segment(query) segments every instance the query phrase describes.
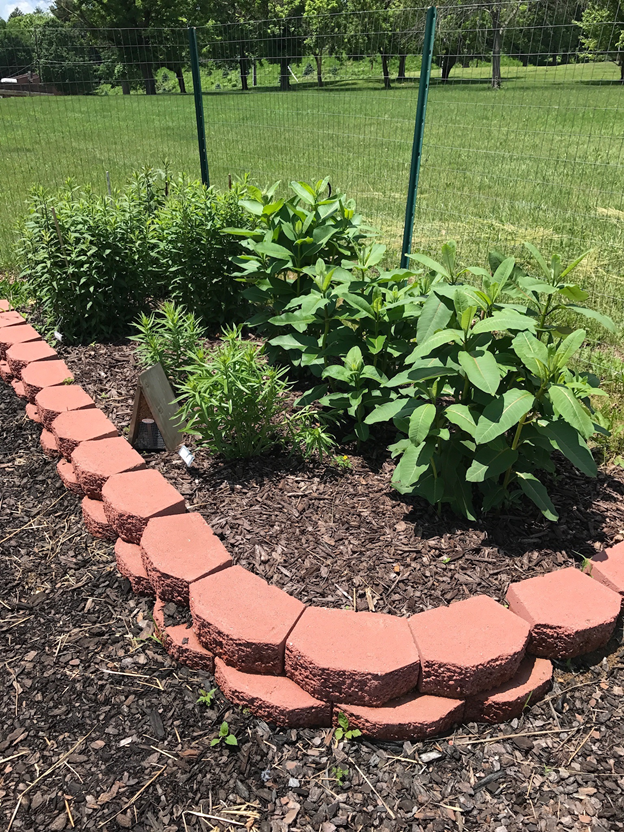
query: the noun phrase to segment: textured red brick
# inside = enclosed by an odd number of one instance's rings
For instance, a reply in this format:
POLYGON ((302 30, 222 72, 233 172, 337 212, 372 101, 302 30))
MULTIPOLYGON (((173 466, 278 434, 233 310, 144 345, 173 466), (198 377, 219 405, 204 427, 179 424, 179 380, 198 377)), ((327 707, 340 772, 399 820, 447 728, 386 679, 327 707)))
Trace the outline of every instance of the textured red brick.
POLYGON ((573 567, 569 567, 555 572, 511 584, 506 595, 510 609, 529 623, 532 630, 527 652, 544 658, 567 659, 593 651, 607 643, 615 628, 620 611, 622 600, 620 595, 573 567))
POLYGON ((19 344, 15 344, 8 349, 6 355, 8 364, 11 371, 15 377, 21 378, 21 373, 24 367, 33 362, 39 361, 58 360, 58 353, 44 341, 32 341, 19 344))
POLYGON ((23 382, 14 378, 11 382, 11 385, 14 391, 17 396, 23 399, 28 399, 24 387, 23 382))
POLYGON ((377 708, 343 703, 334 705, 333 714, 334 725, 338 725, 339 713, 344 713, 348 720, 350 729, 357 728, 370 737, 383 740, 405 740, 418 741, 445 732, 461 721, 465 705, 462 700, 412 693, 377 708))
POLYGON ((516 672, 524 655, 530 629, 524 621, 487 596, 479 595, 453 604, 424 612, 411 617, 410 624, 421 658, 421 673, 419 688, 420 692, 453 697, 467 697, 484 690, 496 687, 511 678, 516 672))
POLYGON ((154 596, 155 593, 145 569, 142 561, 140 549, 137 545, 123 541, 120 537, 115 544, 115 556, 118 569, 121 574, 129 580, 134 594, 145 596, 154 596))
POLYGON ((25 409, 27 417, 33 421, 37 423, 42 423, 39 416, 38 409, 35 404, 27 403, 25 409))
POLYGON ((193 630, 184 624, 165 627, 164 620, 164 610, 166 602, 158 598, 155 605, 153 615, 156 626, 164 647, 171 657, 180 663, 192 669, 210 673, 214 673, 214 656, 200 644, 193 630))
POLYGON ((46 388, 37 394, 35 400, 42 423, 49 430, 57 416, 64 412, 95 408, 95 404, 92 398, 80 386, 73 384, 46 388))
POLYGON ((0 361, 0 378, 6 383, 10 383, 14 378, 13 373, 12 373, 8 364, 6 361, 0 361))
POLYGON ((6 312, 7 311, 11 310, 11 306, 10 302, 6 299, 0 299, 0 311, 6 312))
POLYGON ((29 341, 37 341, 42 340, 40 336, 34 328, 27 324, 19 324, 19 325, 0 327, 0 360, 6 360, 6 352, 13 344, 22 343, 29 341))
POLYGON ((88 408, 83 410, 67 411, 59 414, 52 424, 52 431, 57 441, 59 450, 66 459, 70 459, 73 451, 83 442, 91 440, 103 439, 118 436, 118 432, 115 426, 105 415, 102 411, 96 408, 88 408))
POLYGON ((113 527, 124 540, 139 544, 147 523, 152 517, 183 513, 186 511, 184 499, 174 487, 170 485, 160 472, 152 469, 147 469, 125 473, 115 474, 109 478, 103 487, 102 494, 106 516, 113 527))
POLYGON ((141 540, 141 546, 144 562, 151 580, 160 598, 180 604, 189 605, 189 584, 210 574, 232 565, 232 558, 201 515, 196 513, 150 518, 141 540))
POLYGON ((101 493, 103 485, 112 475, 129 471, 144 469, 146 465, 140 454, 122 436, 109 438, 84 441, 73 450, 71 458, 78 480, 86 495, 94 499, 101 499, 101 493))
POLYGON ((93 500, 85 496, 81 502, 82 509, 83 521, 90 534, 95 537, 108 540, 116 540, 117 534, 113 528, 109 523, 104 512, 103 503, 100 501, 93 500))
POLYGON ((44 454, 51 459, 55 459, 59 457, 59 453, 55 437, 51 432, 44 428, 40 437, 40 444, 44 454))
POLYGON ((44 388, 57 386, 72 382, 74 377, 64 361, 57 359, 58 360, 40 361, 33 362, 24 367, 21 373, 21 378, 28 398, 30 402, 34 403, 36 395, 44 388))
POLYGON ((305 608, 301 602, 240 566, 234 566, 210 575, 191 584, 189 590, 190 604, 195 630, 201 643, 212 652, 239 670, 255 673, 279 675, 283 672, 285 641, 305 608))
POLYGON ((3 310, 0 313, 0 328, 22 324, 26 324, 26 321, 22 315, 15 311, 3 310))
POLYGON ((494 690, 482 692, 467 700, 464 715, 464 722, 480 722, 497 723, 510 720, 521 715, 525 708, 538 702, 552 686, 552 663, 547 659, 525 656, 518 671, 513 678, 494 690))
POLYGON ((593 578, 603 585, 623 596, 624 596, 624 541, 614 546, 597 553, 585 567, 584 571, 593 578))
POLYGON ((308 607, 299 620, 287 639, 285 654, 286 674, 309 693, 319 698, 362 705, 379 706, 406 693, 417 685, 419 673, 419 656, 407 619, 377 613, 308 607))
POLYGON ((331 723, 331 705, 313 697, 287 677, 245 673, 225 664, 221 659, 217 658, 215 662, 215 678, 218 686, 230 702, 249 708, 253 714, 267 721, 292 728, 311 727, 328 727, 331 723))
POLYGON ((73 493, 82 496, 83 492, 81 487, 76 477, 72 464, 65 459, 61 459, 57 464, 57 471, 61 480, 67 489, 73 493))

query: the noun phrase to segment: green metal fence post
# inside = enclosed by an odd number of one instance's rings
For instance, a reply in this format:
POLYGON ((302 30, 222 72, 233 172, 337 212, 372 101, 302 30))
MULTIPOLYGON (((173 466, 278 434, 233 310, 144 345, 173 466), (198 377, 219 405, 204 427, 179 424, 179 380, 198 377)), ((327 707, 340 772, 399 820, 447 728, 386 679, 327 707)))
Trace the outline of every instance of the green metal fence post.
POLYGON ((199 153, 202 183, 207 187, 210 187, 206 142, 202 92, 198 49, 196 31, 195 27, 189 27, 188 32, 194 96, 199 153))
POLYGON ((411 251, 411 246, 418 184, 422 153, 422 148, 426 111, 434 44, 437 10, 435 6, 430 6, 427 13, 424 39, 415 125, 407 200, 406 205, 404 230, 401 259, 401 268, 408 268, 408 255, 411 251))

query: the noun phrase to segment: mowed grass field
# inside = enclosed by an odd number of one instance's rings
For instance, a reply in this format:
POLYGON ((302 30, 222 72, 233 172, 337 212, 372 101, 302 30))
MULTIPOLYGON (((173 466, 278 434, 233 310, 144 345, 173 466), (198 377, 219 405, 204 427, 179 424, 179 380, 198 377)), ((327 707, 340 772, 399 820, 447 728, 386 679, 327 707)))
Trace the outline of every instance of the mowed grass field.
MULTIPOLYGON (((583 266, 583 280, 591 285, 597 305, 624 321, 624 93, 615 64, 605 63, 539 68, 503 67, 503 89, 492 92, 488 83, 489 66, 453 70, 450 84, 441 85, 435 69, 430 93, 413 245, 435 253, 445 239, 456 238, 463 261, 482 261, 491 245, 519 254, 524 239, 571 257, 590 247, 595 250, 583 266)), ((300 76, 301 67, 292 67, 300 79, 287 94, 266 86, 247 93, 229 90, 206 92, 204 100, 211 182, 226 188, 228 176, 249 173, 259 184, 331 176, 332 186, 356 198, 360 210, 384 231, 384 241, 398 251, 401 242, 417 94, 416 79, 384 91, 380 77, 348 80, 335 75, 321 91, 300 76)), ((193 99, 192 95, 0 98, 0 261, 9 262, 12 226, 24 209, 28 189, 36 184, 55 189, 68 177, 105 192, 107 170, 115 187, 143 165, 159 167, 167 160, 172 169, 199 175, 193 99)))

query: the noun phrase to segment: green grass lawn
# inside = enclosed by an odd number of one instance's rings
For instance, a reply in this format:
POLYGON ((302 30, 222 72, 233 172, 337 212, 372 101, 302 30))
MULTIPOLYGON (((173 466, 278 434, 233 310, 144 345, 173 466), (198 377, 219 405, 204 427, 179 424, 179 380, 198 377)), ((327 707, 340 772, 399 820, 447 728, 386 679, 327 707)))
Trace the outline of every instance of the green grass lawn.
MULTIPOLYGON (((624 321, 621 278, 624 273, 624 94, 616 65, 607 63, 540 68, 504 67, 503 90, 491 91, 488 82, 489 67, 455 68, 448 85, 441 85, 436 68, 430 93, 413 245, 435 252, 445 239, 457 238, 463 260, 482 259, 491 243, 518 253, 523 239, 569 256, 594 247, 583 269, 599 306, 624 321)), ((328 86, 319 91, 310 76, 303 77, 306 61, 292 69, 300 80, 288 94, 266 85, 246 94, 233 90, 215 90, 219 72, 206 73, 204 100, 211 182, 225 188, 228 176, 248 172, 263 185, 279 179, 315 179, 330 174, 333 186, 355 197, 362 212, 385 231, 385 240, 398 249, 401 239, 417 94, 415 80, 383 90, 378 66, 366 62, 332 71, 333 62, 326 62, 328 86)), ((28 188, 37 183, 53 189, 69 177, 105 192, 107 169, 115 186, 121 185, 130 172, 145 165, 161 166, 166 158, 173 169, 199 174, 193 96, 191 95, 0 98, 0 246, 7 262, 14 219, 23 211, 28 188)), ((275 84, 277 67, 265 67, 259 83, 275 84)), ((408 67, 408 76, 417 72, 415 60, 408 67)))

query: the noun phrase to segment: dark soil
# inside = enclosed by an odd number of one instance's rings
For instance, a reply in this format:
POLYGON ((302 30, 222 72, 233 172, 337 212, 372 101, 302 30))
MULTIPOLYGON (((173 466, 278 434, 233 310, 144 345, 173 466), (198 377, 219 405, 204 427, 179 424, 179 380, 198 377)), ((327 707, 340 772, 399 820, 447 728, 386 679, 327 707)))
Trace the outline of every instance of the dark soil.
MULTIPOLYGON (((556 668, 554 692, 520 719, 503 726, 464 726, 453 735, 425 743, 373 743, 362 739, 337 745, 329 730, 280 730, 230 706, 218 691, 210 708, 196 702, 201 690, 212 690, 214 680, 172 663, 151 634, 150 601, 136 598, 116 571, 111 544, 91 539, 81 523, 79 499, 64 490, 53 466, 38 449, 39 428, 24 418, 23 403, 4 385, 0 385, 0 714, 0 812, 4 826, 19 830, 132 829, 137 832, 256 828, 269 832, 348 829, 510 831, 624 829, 624 654, 621 630, 603 653, 556 668), (239 742, 237 751, 209 745, 224 718, 239 742)), ((150 455, 215 526, 238 561, 262 572, 300 597, 319 603, 349 606, 348 596, 369 586, 375 609, 419 609, 482 589, 500 598, 506 581, 551 568, 622 534, 621 477, 616 470, 589 484, 564 471, 554 499, 563 516, 558 533, 539 519, 500 518, 493 526, 454 526, 449 518, 438 519, 425 505, 404 503, 389 493, 387 461, 352 458, 353 469, 345 472, 319 466, 311 470, 288 458, 227 469, 208 461, 189 471, 174 454, 150 455)), ((121 427, 128 423, 135 369, 129 362, 131 347, 63 351, 77 378, 121 427)))

